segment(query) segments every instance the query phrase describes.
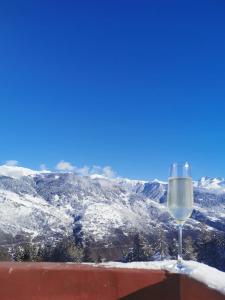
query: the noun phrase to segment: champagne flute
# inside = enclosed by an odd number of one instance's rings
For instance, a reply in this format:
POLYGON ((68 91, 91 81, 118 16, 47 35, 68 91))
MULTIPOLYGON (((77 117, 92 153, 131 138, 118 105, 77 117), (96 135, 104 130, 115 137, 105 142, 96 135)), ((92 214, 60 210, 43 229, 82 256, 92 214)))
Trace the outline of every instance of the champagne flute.
POLYGON ((182 231, 183 225, 190 216, 192 212, 193 208, 193 185, 191 175, 191 169, 189 164, 186 162, 182 164, 176 163, 172 163, 170 170, 170 175, 168 183, 168 187, 167 202, 168 209, 172 217, 176 220, 178 227, 178 238, 179 242, 177 264, 177 269, 181 270, 185 268, 183 264, 182 253, 182 231))

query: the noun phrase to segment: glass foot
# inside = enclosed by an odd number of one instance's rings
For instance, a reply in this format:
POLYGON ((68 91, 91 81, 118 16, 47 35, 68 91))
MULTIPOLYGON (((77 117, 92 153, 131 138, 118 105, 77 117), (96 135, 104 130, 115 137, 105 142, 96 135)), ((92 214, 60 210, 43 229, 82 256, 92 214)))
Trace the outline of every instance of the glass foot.
POLYGON ((178 273, 189 274, 191 271, 190 267, 186 263, 186 262, 182 260, 183 261, 171 261, 171 264, 167 265, 167 270, 172 273, 178 273))
POLYGON ((176 263, 175 268, 178 272, 185 273, 185 272, 187 269, 188 268, 184 265, 183 261, 178 260, 176 263))

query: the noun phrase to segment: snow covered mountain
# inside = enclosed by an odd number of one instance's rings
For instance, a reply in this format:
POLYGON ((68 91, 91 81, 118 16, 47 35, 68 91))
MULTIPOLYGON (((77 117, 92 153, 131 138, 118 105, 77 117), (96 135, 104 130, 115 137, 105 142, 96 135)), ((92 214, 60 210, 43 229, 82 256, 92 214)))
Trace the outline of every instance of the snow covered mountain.
MULTIPOLYGON (((133 232, 153 232, 162 228, 167 231, 176 225, 169 215, 166 206, 167 183, 155 180, 149 182, 119 178, 112 179, 97 175, 83 176, 73 173, 59 173, 35 171, 15 166, 0 166, 0 244, 7 246, 30 240, 34 242, 45 241, 51 241, 65 235, 82 233, 83 237, 98 241, 108 240, 121 234, 125 236, 133 232)), ((191 218, 185 226, 193 231, 198 231, 203 223, 208 230, 225 230, 225 182, 223 178, 210 178, 204 177, 198 181, 194 182, 195 207, 191 218)))

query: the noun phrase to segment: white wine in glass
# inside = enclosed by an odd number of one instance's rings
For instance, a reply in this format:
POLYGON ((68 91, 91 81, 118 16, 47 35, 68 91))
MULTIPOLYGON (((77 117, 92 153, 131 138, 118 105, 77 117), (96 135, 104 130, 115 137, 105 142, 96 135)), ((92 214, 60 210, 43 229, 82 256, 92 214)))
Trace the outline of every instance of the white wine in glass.
POLYGON ((191 175, 190 165, 186 162, 187 163, 181 164, 175 163, 171 165, 170 174, 168 185, 168 189, 167 202, 168 209, 171 215, 176 221, 178 225, 179 232, 179 246, 178 253, 177 268, 180 269, 184 268, 182 261, 182 226, 190 216, 192 212, 193 208, 193 185, 191 175))

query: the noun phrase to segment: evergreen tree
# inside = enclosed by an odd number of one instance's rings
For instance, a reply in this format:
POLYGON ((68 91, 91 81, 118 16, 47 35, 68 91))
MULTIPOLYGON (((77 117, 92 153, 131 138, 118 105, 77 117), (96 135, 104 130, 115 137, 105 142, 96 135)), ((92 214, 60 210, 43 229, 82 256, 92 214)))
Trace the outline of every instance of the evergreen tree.
POLYGON ((176 238, 173 238, 169 244, 168 251, 169 249, 169 256, 173 259, 177 259, 178 251, 178 242, 176 238))
POLYGON ((197 260, 197 256, 198 254, 196 250, 196 247, 191 236, 189 236, 185 238, 183 242, 183 257, 188 260, 197 260))
POLYGON ((203 231, 198 241, 198 258, 197 256, 198 261, 202 262, 209 265, 217 268, 224 271, 225 269, 225 257, 224 253, 225 241, 225 237, 224 233, 219 232, 217 233, 209 231, 203 231))
POLYGON ((11 258, 8 251, 4 248, 0 247, 0 261, 10 261, 11 259, 11 258))
POLYGON ((82 262, 83 258, 83 249, 75 245, 75 243, 72 238, 65 238, 59 242, 52 248, 48 246, 46 248, 43 253, 45 253, 43 258, 45 261, 60 262, 82 262))
POLYGON ((91 256, 91 246, 89 242, 87 241, 85 241, 85 244, 83 248, 83 262, 93 262, 93 260, 91 256))
POLYGON ((160 229, 156 235, 156 239, 154 243, 154 249, 155 255, 159 254, 160 258, 160 260, 162 260, 167 257, 169 256, 169 251, 168 244, 164 229, 161 226, 160 229))
POLYGON ((152 247, 149 243, 144 237, 139 234, 136 234, 133 239, 133 247, 131 247, 125 255, 124 260, 125 262, 140 261, 146 261, 151 260, 154 253, 152 247))
POLYGON ((17 247, 13 255, 13 259, 16 261, 24 261, 22 262, 31 261, 37 261, 38 259, 39 247, 36 246, 30 243, 26 243, 28 244, 21 245, 17 247))

